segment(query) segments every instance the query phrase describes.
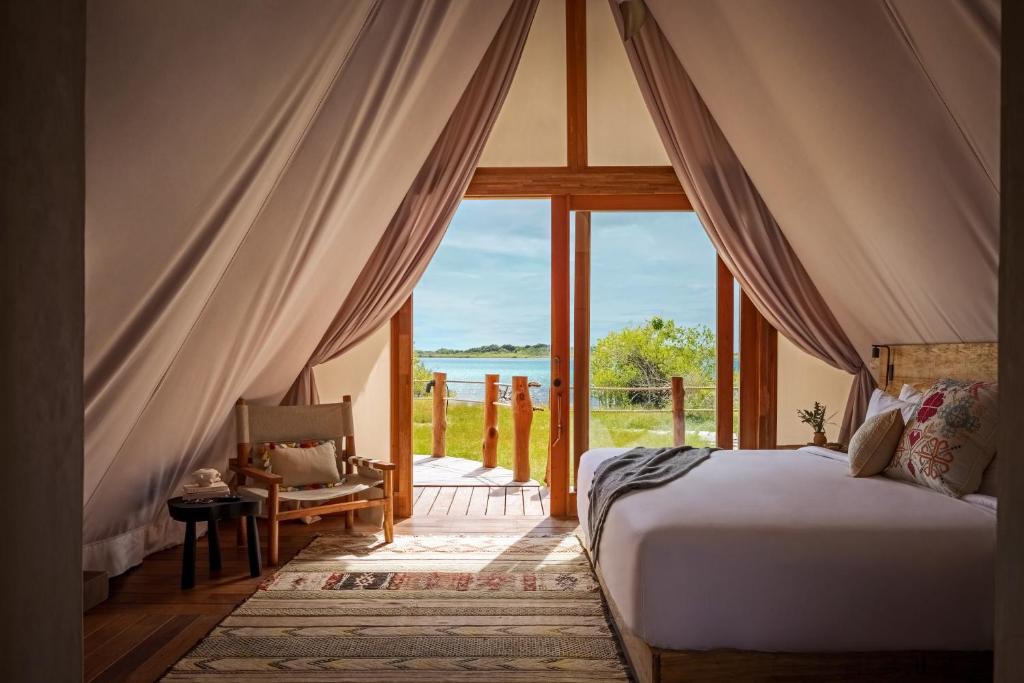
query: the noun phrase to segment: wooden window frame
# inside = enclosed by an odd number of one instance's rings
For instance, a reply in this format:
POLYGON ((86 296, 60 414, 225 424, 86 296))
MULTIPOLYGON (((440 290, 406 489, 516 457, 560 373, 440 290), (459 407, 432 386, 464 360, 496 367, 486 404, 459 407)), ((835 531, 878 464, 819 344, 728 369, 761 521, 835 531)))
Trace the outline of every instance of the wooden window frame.
MULTIPOLYGON (((587 113, 586 0, 566 0, 567 164, 560 167, 478 167, 464 195, 468 199, 548 198, 551 203, 551 316, 552 391, 549 408, 552 419, 550 450, 550 515, 556 517, 575 516, 575 494, 570 488, 570 389, 573 378, 569 377, 571 252, 570 223, 573 211, 693 211, 672 166, 589 166, 588 161, 587 113), (554 421, 562 421, 560 431, 554 421)), ((398 464, 396 516, 411 515, 412 459, 412 304, 411 299, 392 322, 392 460, 398 464)), ((723 265, 719 259, 718 334, 729 337, 717 354, 720 367, 724 353, 728 353, 728 372, 719 367, 718 381, 728 378, 728 446, 732 447, 732 280, 729 276, 728 298, 723 295, 723 265), (722 310, 728 300, 728 323, 722 310)), ((774 376, 773 361, 776 351, 754 346, 760 364, 754 376, 760 402, 748 410, 743 403, 745 394, 741 391, 741 443, 744 429, 743 414, 759 414, 759 444, 767 436, 766 413, 774 414, 774 389, 758 384, 774 376)), ((768 344, 773 338, 763 325, 751 343, 768 344)), ((717 420, 725 419, 720 407, 717 420)), ((741 378, 749 376, 741 368, 741 378)))

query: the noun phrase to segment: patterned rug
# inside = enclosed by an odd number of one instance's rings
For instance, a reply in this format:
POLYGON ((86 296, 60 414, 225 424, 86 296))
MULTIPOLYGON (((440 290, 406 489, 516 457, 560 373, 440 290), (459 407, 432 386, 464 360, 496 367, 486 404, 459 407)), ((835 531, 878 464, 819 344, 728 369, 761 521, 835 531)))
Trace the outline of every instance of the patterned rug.
POLYGON ((465 681, 597 682, 629 680, 621 653, 608 623, 600 590, 578 540, 573 535, 531 536, 474 534, 466 535, 398 536, 392 545, 384 545, 379 535, 321 536, 266 582, 166 675, 167 681, 390 681, 434 682, 465 681))

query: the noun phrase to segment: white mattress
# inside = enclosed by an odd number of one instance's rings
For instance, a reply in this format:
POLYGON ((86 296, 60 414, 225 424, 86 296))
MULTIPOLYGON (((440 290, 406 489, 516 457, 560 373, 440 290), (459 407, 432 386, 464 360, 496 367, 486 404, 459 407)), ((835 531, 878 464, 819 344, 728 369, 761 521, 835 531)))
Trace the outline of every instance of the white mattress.
MULTIPOLYGON (((852 479, 844 457, 823 449, 807 448, 796 451, 721 451, 679 479, 659 488, 629 493, 613 504, 604 527, 599 567, 605 586, 628 628, 656 647, 684 650, 731 649, 796 652, 903 650, 988 650, 993 644, 995 518, 993 500, 984 496, 961 501, 925 488, 880 477, 852 479)), ((583 455, 578 476, 578 501, 581 530, 586 538, 588 493, 596 466, 626 449, 595 449, 583 455)))

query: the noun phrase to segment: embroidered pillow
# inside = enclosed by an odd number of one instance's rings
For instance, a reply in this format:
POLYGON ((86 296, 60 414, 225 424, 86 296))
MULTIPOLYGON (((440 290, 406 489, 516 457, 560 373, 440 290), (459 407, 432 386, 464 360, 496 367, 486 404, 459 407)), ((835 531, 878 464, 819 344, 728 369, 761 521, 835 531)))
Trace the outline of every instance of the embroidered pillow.
POLYGON ((320 484, 327 485, 336 485, 342 480, 338 469, 334 441, 326 441, 316 446, 305 448, 292 448, 279 446, 268 451, 271 472, 280 475, 283 479, 281 486, 286 488, 311 486, 320 484))
POLYGON ((988 382, 964 382, 947 379, 938 381, 926 392, 915 418, 905 428, 891 463, 885 471, 886 476, 918 483, 957 497, 975 492, 980 485, 984 471, 994 457, 996 449, 998 384, 988 382))
POLYGON ((867 477, 879 474, 888 466, 892 459, 904 429, 904 422, 901 410, 895 409, 868 418, 851 438, 848 449, 851 477, 867 477))

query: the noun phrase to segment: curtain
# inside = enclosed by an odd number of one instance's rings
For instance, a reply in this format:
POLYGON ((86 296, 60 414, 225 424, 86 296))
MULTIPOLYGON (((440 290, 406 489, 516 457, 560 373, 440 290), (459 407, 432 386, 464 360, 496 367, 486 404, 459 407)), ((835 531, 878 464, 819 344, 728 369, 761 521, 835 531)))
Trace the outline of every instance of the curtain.
POLYGON ((727 2, 692 0, 647 0, 648 11, 820 294, 865 362, 873 344, 995 341, 997 334, 999 211, 1000 3, 996 0, 738 0, 727 2))
POLYGON ((85 567, 116 574, 139 562, 147 553, 180 541, 181 530, 167 519, 165 503, 188 473, 203 465, 223 469, 231 450, 231 406, 239 396, 276 404, 312 354, 406 196, 511 6, 511 1, 484 2, 376 0, 263 2, 186 0, 155 5, 111 0, 90 6, 87 31, 86 146, 86 438, 84 500, 85 567))
POLYGON ((611 0, 612 11, 626 38, 625 47, 643 95, 682 186, 718 252, 743 289, 768 322, 804 352, 854 375, 839 438, 845 443, 862 420, 875 381, 793 251, 780 228, 699 95, 652 15, 646 15, 644 5, 635 1, 621 5, 611 0))
POLYGON ((314 404, 320 402, 313 367, 336 358, 357 344, 391 318, 410 295, 440 243, 470 181, 490 132, 510 86, 539 0, 516 0, 446 126, 374 251, 308 362, 284 398, 286 404, 314 404))

